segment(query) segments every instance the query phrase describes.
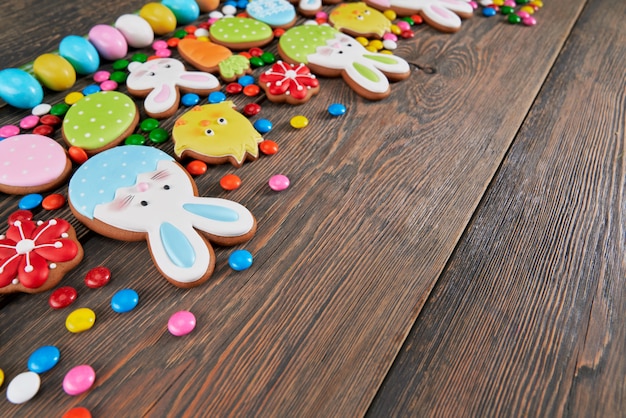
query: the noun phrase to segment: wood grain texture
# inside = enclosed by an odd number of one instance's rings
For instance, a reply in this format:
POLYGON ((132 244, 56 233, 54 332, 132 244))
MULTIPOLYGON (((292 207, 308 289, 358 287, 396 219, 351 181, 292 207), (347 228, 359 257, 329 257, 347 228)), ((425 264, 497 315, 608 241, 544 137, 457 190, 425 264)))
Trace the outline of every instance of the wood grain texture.
POLYGON ((622 1, 608 0, 588 3, 501 168, 400 353, 368 414, 372 416, 541 416, 624 417, 626 336, 623 324, 626 307, 624 284, 624 139, 626 107, 626 27, 622 24, 626 9, 622 1))
MULTIPOLYGON (((460 33, 443 35, 427 27, 417 28, 415 40, 403 42, 396 53, 415 65, 409 80, 392 85, 392 95, 383 102, 367 102, 350 91, 341 80, 324 80, 319 96, 297 108, 262 101, 262 117, 270 118, 275 128, 265 136, 280 143, 280 153, 242 166, 236 172, 244 181, 242 188, 226 194, 216 183, 223 174, 235 171, 229 166, 215 167, 197 180, 200 195, 225 197, 246 205, 259 220, 257 236, 245 246, 256 258, 252 269, 235 273, 227 267, 228 248, 216 248, 217 266, 211 283, 189 290, 175 289, 159 276, 151 262, 145 243, 123 243, 103 238, 76 224, 85 250, 85 261, 63 281, 79 289, 78 306, 92 307, 98 316, 95 328, 83 334, 69 336, 63 325, 67 311, 51 312, 46 303, 47 295, 0 297, 0 365, 9 379, 24 369, 29 351, 46 343, 60 346, 63 361, 44 376, 41 391, 31 402, 17 407, 0 400, 7 416, 57 414, 75 405, 86 405, 95 416, 253 416, 363 416, 537 95, 585 1, 554 0, 540 12, 544 23, 531 30, 477 17, 466 21, 460 33), (60 385, 66 370, 81 363, 90 363, 98 373, 95 388, 77 398, 64 395, 60 385), (188 308, 199 318, 196 331, 182 339, 168 335, 165 325, 172 312, 188 308), (121 316, 108 308, 111 294, 123 287, 133 287, 140 295, 140 308, 121 316), (88 269, 102 264, 114 271, 112 284, 96 291, 87 289, 81 281, 88 269), (289 176, 293 187, 278 195, 267 188, 266 180, 278 171, 289 176), (345 103, 349 110, 345 118, 330 118, 325 109, 332 102, 345 103), (305 114, 312 122, 305 130, 293 130, 288 123, 294 114, 305 114), (511 92, 511 83, 525 87, 511 92)), ((128 3, 113 0, 106 10, 83 8, 46 16, 54 27, 62 19, 84 21, 109 21, 128 10, 128 3)), ((2 219, 15 208, 18 197, 2 196, 2 219)), ((20 56, 9 59, 19 64, 37 57, 34 50, 20 47, 20 56)), ((16 117, 19 113, 7 108, 0 110, 0 125, 16 117)), ((70 215, 66 208, 54 216, 70 215)), ((238 96, 239 105, 251 101, 238 96)), ((171 141, 162 148, 171 151, 171 141)))

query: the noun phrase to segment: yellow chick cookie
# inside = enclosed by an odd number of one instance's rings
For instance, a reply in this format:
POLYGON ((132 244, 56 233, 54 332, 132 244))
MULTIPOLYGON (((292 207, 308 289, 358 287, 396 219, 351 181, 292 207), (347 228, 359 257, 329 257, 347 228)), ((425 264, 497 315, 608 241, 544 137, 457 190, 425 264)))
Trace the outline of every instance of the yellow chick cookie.
POLYGON ((391 21, 381 12, 369 6, 363 2, 355 2, 353 3, 343 3, 333 9, 329 16, 329 21, 334 28, 355 37, 359 36, 381 38, 386 33, 391 31, 391 21))
POLYGON ((236 110, 232 101, 226 101, 216 104, 208 104, 194 107, 176 120, 172 133, 174 144, 174 153, 178 159, 189 157, 194 158, 210 164, 218 164, 229 162, 237 167, 241 167, 246 160, 253 160, 257 158, 259 152, 258 145, 263 139, 262 135, 257 131, 247 118, 236 110))

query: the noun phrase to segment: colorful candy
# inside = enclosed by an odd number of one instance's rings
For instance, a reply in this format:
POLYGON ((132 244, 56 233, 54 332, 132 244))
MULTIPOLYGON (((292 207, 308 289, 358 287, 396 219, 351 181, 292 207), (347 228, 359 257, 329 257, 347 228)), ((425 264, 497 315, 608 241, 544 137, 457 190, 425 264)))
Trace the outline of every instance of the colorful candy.
POLYGON ((50 370, 60 361, 60 350, 54 346, 47 345, 37 348, 29 357, 27 366, 30 371, 40 374, 50 370))
POLYGON ((130 311, 134 309, 137 305, 139 301, 139 296, 135 290, 131 289, 121 289, 114 294, 111 300, 111 307, 115 312, 120 313, 125 313, 130 311))
POLYGON ((88 36, 90 41, 99 53, 101 57, 112 61, 123 58, 127 54, 128 48, 128 44, 122 33, 114 27, 109 25, 99 24, 91 28, 88 36))
POLYGON ((76 289, 70 286, 64 286, 60 287, 53 291, 49 297, 48 302, 49 306, 54 309, 61 309, 66 307, 72 304, 76 299, 78 295, 76 289))
POLYGON ((154 33, 148 21, 139 15, 133 14, 126 14, 119 16, 114 25, 122 34, 130 47, 137 48, 143 48, 149 46, 154 40, 154 33))
POLYGON ((196 318, 192 312, 182 310, 184 311, 179 311, 173 314, 168 321, 168 329, 171 334, 175 336, 182 336, 188 334, 193 331, 196 325, 196 318))
POLYGON ((41 384, 41 380, 38 374, 32 371, 28 371, 19 374, 12 379, 7 388, 6 395, 8 401, 14 404, 21 404, 26 402, 33 398, 38 392, 41 384))
POLYGON ((92 328, 95 322, 96 316, 94 311, 88 308, 79 308, 74 311, 67 316, 65 325, 67 330, 73 333, 78 333, 86 331, 92 328))
POLYGON ((269 179, 268 184, 271 189, 275 191, 282 191, 286 189, 290 186, 290 182, 289 178, 284 175, 280 174, 278 174, 273 176, 269 179))
POLYGON ((106 285, 110 280, 111 276, 111 272, 107 267, 101 266, 97 266, 88 271, 85 277, 84 281, 87 287, 94 289, 102 287, 106 285))
POLYGON ((94 73, 98 68, 100 64, 100 60, 98 52, 92 43, 84 37, 73 35, 69 35, 62 40, 59 46, 59 54, 69 62, 77 73, 82 75, 94 73))
POLYGON ((84 364, 75 367, 68 371, 63 380, 63 390, 69 395, 78 395, 89 390, 95 381, 96 374, 94 370, 91 366, 84 364))
POLYGON ((43 90, 41 86, 33 76, 22 70, 13 68, 0 70, 0 98, 12 106, 18 108, 27 109, 32 108, 40 104, 43 99, 43 90))
POLYGON ((238 271, 242 271, 250 268, 253 263, 253 256, 249 251, 245 250, 237 250, 230 254, 228 261, 229 265, 233 270, 238 271))

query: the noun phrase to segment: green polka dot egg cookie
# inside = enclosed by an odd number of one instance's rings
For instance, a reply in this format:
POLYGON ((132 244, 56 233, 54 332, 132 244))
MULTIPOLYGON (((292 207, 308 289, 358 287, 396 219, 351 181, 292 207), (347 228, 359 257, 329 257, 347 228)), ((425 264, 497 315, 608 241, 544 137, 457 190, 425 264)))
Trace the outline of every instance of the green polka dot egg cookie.
POLYGON ((135 104, 131 98, 122 93, 114 91, 105 91, 96 93, 86 96, 73 105, 66 114, 63 123, 62 133, 65 141, 68 145, 83 148, 88 155, 92 155, 113 147, 119 144, 134 131, 139 119, 139 113, 135 104))
POLYGON ((279 38, 279 53, 283 60, 293 64, 300 63, 308 64, 308 56, 316 53, 317 48, 327 45, 327 41, 332 40, 340 32, 329 26, 305 25, 301 25, 290 28, 279 38))
POLYGON ((256 47, 261 47, 266 45, 272 41, 274 36, 272 28, 265 23, 254 19, 242 17, 226 17, 218 20, 211 25, 209 30, 211 41, 235 50, 244 50, 256 47))

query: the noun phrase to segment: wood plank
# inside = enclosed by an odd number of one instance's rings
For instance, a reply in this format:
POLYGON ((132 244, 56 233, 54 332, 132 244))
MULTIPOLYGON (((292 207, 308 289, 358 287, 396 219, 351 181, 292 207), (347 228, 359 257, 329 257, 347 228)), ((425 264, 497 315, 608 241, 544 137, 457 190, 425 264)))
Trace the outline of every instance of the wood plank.
MULTIPOLYGON (((4 297, 0 316, 0 360, 8 378, 22 371, 29 351, 42 344, 59 344, 63 353, 62 363, 44 376, 42 389, 34 400, 22 406, 2 405, 7 414, 41 415, 62 412, 73 405, 87 405, 95 416, 126 415, 194 415, 208 411, 213 415, 362 416, 373 397, 531 105, 585 1, 554 0, 540 12, 544 23, 531 30, 474 17, 456 34, 439 34, 426 27, 418 28, 415 40, 403 42, 397 54, 431 72, 414 70, 409 80, 393 86, 392 97, 372 104, 357 97, 338 80, 325 80, 321 95, 299 108, 261 103, 276 127, 268 137, 281 143, 281 153, 246 165, 237 171, 245 185, 231 194, 220 190, 216 180, 233 168, 220 165, 198 180, 200 194, 226 197, 245 204, 259 219, 259 232, 245 247, 255 255, 254 268, 235 274, 225 265, 230 249, 216 249, 218 264, 212 283, 186 291, 173 288, 154 271, 144 243, 119 243, 82 231, 86 261, 63 282, 78 287, 80 304, 98 312, 97 326, 87 333, 68 336, 62 325, 66 312, 49 312, 45 295, 4 297), (73 364, 91 363, 98 373, 95 389, 80 397, 64 397, 59 386, 64 374, 73 364), (169 335, 164 326, 171 312, 190 308, 200 322, 192 335, 178 339, 169 335), (140 310, 118 316, 107 307, 114 290, 131 286, 141 294, 140 310), (110 287, 90 292, 81 282, 87 269, 100 264, 109 265, 115 277, 110 287), (279 171, 290 176, 293 186, 279 195, 266 189, 265 180, 279 171), (331 120, 324 108, 335 100, 348 105, 348 117, 331 120), (313 121, 307 129, 296 131, 287 126, 293 114, 305 114, 313 121), (524 87, 511 94, 511 82, 524 87)), ((3 211, 8 212, 18 199, 3 197, 3 211)), ((113 10, 99 17, 110 21, 116 16, 113 10)))
POLYGON ((626 307, 624 284, 624 205, 626 85, 626 27, 623 23, 626 4, 618 0, 590 1, 581 16, 500 170, 456 251, 425 307, 367 415, 376 416, 623 416, 625 411, 626 337, 623 324, 626 307))

